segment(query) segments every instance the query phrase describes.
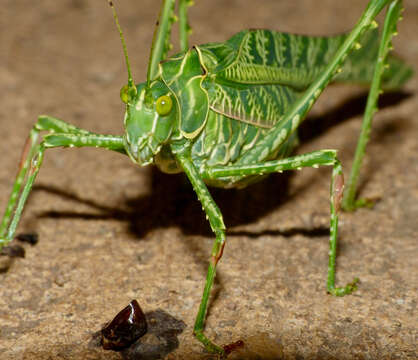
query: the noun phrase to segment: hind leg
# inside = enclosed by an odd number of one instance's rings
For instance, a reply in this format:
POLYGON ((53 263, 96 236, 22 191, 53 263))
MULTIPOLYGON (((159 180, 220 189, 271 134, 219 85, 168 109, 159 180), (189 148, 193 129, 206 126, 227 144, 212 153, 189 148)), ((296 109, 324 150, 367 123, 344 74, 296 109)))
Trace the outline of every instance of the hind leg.
POLYGON ((392 47, 391 43, 392 37, 396 32, 396 28, 397 22, 403 9, 401 1, 394 1, 389 5, 384 24, 379 50, 372 82, 367 101, 362 127, 357 146, 351 172, 347 183, 347 187, 342 204, 343 210, 352 211, 359 207, 369 206, 373 206, 373 201, 366 199, 356 199, 357 186, 360 169, 370 135, 373 115, 377 110, 377 103, 379 95, 381 91, 381 82, 383 73, 385 69, 385 62, 387 55, 392 47))

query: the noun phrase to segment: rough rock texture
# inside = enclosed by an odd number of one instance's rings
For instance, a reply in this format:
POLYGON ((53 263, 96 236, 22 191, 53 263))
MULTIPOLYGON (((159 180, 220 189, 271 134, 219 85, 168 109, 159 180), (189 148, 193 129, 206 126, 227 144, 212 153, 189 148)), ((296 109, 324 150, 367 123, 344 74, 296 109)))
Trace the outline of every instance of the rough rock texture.
MULTIPOLYGON (((213 191, 230 231, 210 305, 205 332, 221 345, 242 339, 247 347, 230 355, 236 359, 417 359, 417 251, 418 225, 417 152, 418 123, 417 76, 405 86, 405 93, 385 96, 376 119, 362 175, 361 196, 380 198, 374 209, 342 214, 337 277, 341 284, 360 276, 359 290, 351 296, 337 299, 326 294, 329 169, 307 169, 291 175, 274 176, 243 191, 213 191)), ((121 359, 121 353, 106 352, 95 345, 92 336, 134 297, 146 312, 162 309, 188 326, 179 336, 179 347, 167 359, 211 359, 191 334, 200 299, 213 237, 189 185, 179 176, 165 176, 154 170, 137 167, 122 155, 94 149, 58 149, 48 151, 18 232, 39 232, 38 245, 25 244, 26 257, 16 259, 7 272, 0 274, 0 359, 121 359)), ((123 107, 119 99, 119 88, 127 81, 121 47, 111 13, 105 1, 60 0, 3 0, 0 12, 0 208, 4 207, 11 189, 23 143, 38 114, 50 114, 84 128, 103 133, 122 134, 123 107)), ((298 0, 287 1, 267 0, 200 0, 190 11, 193 30, 192 43, 222 41, 243 28, 268 28, 308 34, 332 34, 350 29, 363 11, 366 1, 298 0)), ((365 99, 365 89, 341 86, 329 88, 319 101, 302 130, 300 153, 323 148, 337 148, 346 171, 350 168, 365 99)), ((136 81, 143 81, 158 5, 155 0, 117 2, 136 81)), ((411 65, 418 65, 418 3, 408 0, 394 47, 411 65)))

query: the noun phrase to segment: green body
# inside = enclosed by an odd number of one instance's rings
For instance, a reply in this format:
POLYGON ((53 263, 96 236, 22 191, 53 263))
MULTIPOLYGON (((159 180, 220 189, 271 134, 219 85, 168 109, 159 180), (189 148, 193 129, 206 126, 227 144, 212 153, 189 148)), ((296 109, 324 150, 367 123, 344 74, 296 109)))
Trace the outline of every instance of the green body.
MULTIPOLYGON (((127 121, 127 134, 140 133, 137 143, 132 139, 129 143, 141 147, 143 134, 147 133, 149 146, 143 147, 142 156, 132 156, 133 160, 142 164, 155 163, 162 172, 174 173, 183 171, 172 152, 170 144, 188 144, 191 148, 191 159, 201 173, 205 167, 224 166, 240 163, 241 157, 258 144, 272 127, 280 123, 287 112, 326 67, 347 36, 343 35, 331 37, 313 37, 283 33, 266 30, 246 30, 237 34, 224 43, 214 43, 196 46, 184 53, 165 60, 160 64, 158 74, 151 84, 154 101, 163 95, 170 95, 174 100, 175 106, 169 115, 159 117, 156 111, 147 113, 148 127, 135 132, 129 126, 137 128, 144 123, 144 114, 137 111, 144 108, 143 104, 147 89, 145 84, 137 85, 139 100, 127 121)), ((350 54, 334 81, 355 83, 367 85, 371 83, 379 42, 379 33, 376 29, 370 31, 363 37, 358 50, 350 54)), ((411 70, 395 57, 389 57, 390 66, 383 76, 383 89, 397 89, 411 76, 411 70)), ((259 161, 283 158, 289 155, 297 143, 297 126, 287 126, 284 140, 279 148, 258 159, 259 161)), ((218 179, 203 178, 207 184, 224 188, 240 187, 262 178, 258 176, 249 176, 244 178, 230 177, 218 179)))
POLYGON ((40 116, 31 131, 23 151, 21 163, 0 227, 0 249, 12 241, 28 196, 41 166, 46 149, 57 147, 98 147, 128 155, 137 165, 155 164, 167 174, 184 171, 198 197, 215 236, 205 285, 194 327, 194 334, 207 350, 225 356, 225 350, 211 341, 203 332, 208 302, 218 263, 221 258, 226 241, 226 230, 221 212, 212 198, 206 184, 221 187, 244 187, 270 173, 299 169, 306 167, 332 166, 330 194, 330 244, 327 283, 327 291, 334 296, 342 296, 352 293, 356 288, 357 278, 343 287, 335 287, 335 268, 337 245, 338 216, 341 203, 345 209, 353 209, 365 203, 354 199, 359 169, 369 135, 372 116, 377 109, 379 91, 399 88, 412 74, 411 69, 396 57, 388 55, 402 9, 401 0, 371 0, 350 34, 331 37, 313 37, 287 34, 266 30, 254 30, 240 32, 224 43, 209 44, 188 48, 188 36, 187 7, 191 5, 191 0, 179 0, 180 33, 181 53, 167 59, 171 26, 174 21, 175 0, 164 0, 152 46, 146 82, 134 86, 125 44, 112 2, 107 0, 112 7, 121 38, 128 70, 128 83, 121 91, 121 100, 127 104, 124 120, 125 134, 120 136, 98 134, 81 129, 50 116, 40 116), (320 150, 307 154, 288 157, 298 142, 297 129, 317 99, 328 84, 335 81, 371 85, 361 133, 347 192, 343 199, 344 182, 341 165, 334 150, 320 150), (380 36, 374 19, 385 6, 388 12, 380 36))

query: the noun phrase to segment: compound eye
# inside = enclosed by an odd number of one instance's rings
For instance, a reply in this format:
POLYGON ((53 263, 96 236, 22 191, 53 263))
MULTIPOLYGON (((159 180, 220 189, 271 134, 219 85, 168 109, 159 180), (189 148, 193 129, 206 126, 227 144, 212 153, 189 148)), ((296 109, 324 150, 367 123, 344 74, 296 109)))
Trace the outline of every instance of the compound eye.
POLYGON ((129 83, 128 83, 121 88, 120 93, 120 97, 123 103, 127 104, 130 102, 136 101, 135 100, 137 94, 137 90, 136 86, 132 84, 130 87, 129 83))
POLYGON ((127 104, 129 99, 128 90, 128 84, 127 84, 123 86, 120 91, 120 97, 123 103, 127 104))
POLYGON ((157 113, 161 116, 165 116, 169 114, 171 112, 173 104, 171 97, 167 95, 162 95, 164 96, 159 97, 156 102, 156 107, 157 113))

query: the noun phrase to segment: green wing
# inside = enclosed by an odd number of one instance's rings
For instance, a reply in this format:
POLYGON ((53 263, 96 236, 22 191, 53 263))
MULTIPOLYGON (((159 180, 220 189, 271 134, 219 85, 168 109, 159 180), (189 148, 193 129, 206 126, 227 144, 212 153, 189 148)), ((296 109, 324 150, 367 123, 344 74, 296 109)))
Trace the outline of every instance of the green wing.
MULTIPOLYGON (((196 47, 202 65, 209 75, 203 84, 209 92, 209 103, 212 110, 230 117, 261 127, 269 128, 276 124, 289 107, 325 68, 345 39, 346 34, 330 37, 315 37, 282 33, 266 30, 247 30, 237 34, 222 44, 213 43, 196 47)), ((359 49, 348 56, 340 73, 335 77, 335 81, 368 84, 371 80, 379 44, 379 35, 377 30, 371 30, 364 35, 359 49)), ((388 59, 389 68, 384 74, 383 87, 388 89, 399 88, 412 74, 412 70, 396 57, 390 55, 388 59)))
MULTIPOLYGON (((210 74, 216 74, 217 79, 243 84, 274 84, 287 85, 300 90, 305 90, 325 68, 345 39, 347 35, 345 34, 329 37, 317 37, 284 33, 265 30, 246 30, 235 35, 223 44, 206 44, 198 47, 203 65, 208 69, 210 74)), ((370 83, 377 55, 379 43, 379 36, 378 29, 373 29, 364 34, 357 50, 351 52, 345 61, 341 74, 336 77, 334 81, 348 81, 356 83, 370 83)), ((392 55, 388 59, 389 69, 385 72, 384 85, 390 83, 391 88, 400 87, 412 74, 411 68, 398 58, 392 55)))
POLYGON ((218 82, 230 82, 240 84, 251 84, 255 85, 270 84, 286 85, 299 90, 304 90, 319 75, 343 41, 345 37, 341 36, 330 38, 312 37, 275 32, 267 30, 246 30, 235 35, 224 44, 210 44, 199 47, 204 65, 211 74, 215 74, 218 82))
MULTIPOLYGON (((351 52, 345 61, 340 74, 335 77, 334 81, 339 82, 345 82, 356 83, 364 85, 369 85, 372 79, 374 70, 374 66, 377 59, 380 38, 378 30, 374 29, 366 33, 362 38, 358 49, 351 52)), ((401 59, 390 53, 386 60, 388 66, 383 74, 382 81, 382 87, 386 90, 395 90, 402 86, 413 74, 412 68, 404 63, 401 59)))
POLYGON ((215 82, 209 88, 210 108, 214 111, 226 116, 258 127, 267 128, 273 127, 287 111, 288 109, 301 93, 288 86, 282 86, 273 84, 259 86, 255 85, 239 86, 235 86, 224 84, 220 84, 215 82))

